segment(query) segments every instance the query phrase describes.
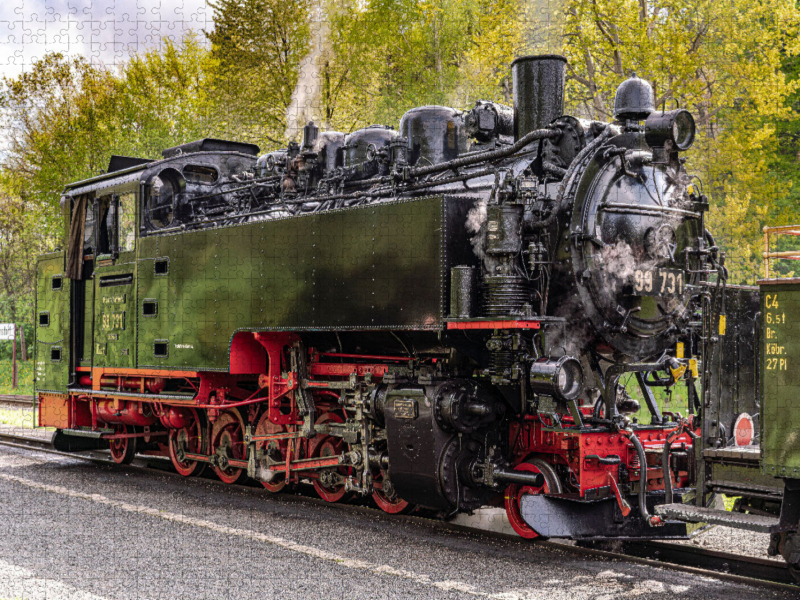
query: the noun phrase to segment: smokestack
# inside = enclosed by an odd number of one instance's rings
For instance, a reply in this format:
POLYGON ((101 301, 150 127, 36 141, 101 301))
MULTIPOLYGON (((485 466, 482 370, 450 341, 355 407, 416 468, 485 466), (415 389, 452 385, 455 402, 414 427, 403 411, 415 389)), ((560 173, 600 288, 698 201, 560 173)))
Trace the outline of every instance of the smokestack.
POLYGON ((565 74, 567 59, 559 55, 520 56, 512 62, 514 125, 514 137, 515 141, 534 130, 544 128, 555 119, 563 114, 565 74))

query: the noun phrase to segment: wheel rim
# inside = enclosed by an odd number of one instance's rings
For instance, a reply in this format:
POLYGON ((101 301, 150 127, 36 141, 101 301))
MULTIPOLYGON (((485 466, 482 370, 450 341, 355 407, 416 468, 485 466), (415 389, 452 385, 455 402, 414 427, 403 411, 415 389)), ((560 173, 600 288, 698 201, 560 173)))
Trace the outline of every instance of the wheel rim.
POLYGON ((192 411, 193 415, 193 419, 191 424, 179 430, 170 430, 168 448, 170 458, 174 467, 179 474, 186 477, 197 476, 204 470, 206 463, 196 461, 180 460, 178 457, 180 447, 184 452, 195 453, 201 453, 202 441, 200 433, 200 429, 199 420, 195 411, 192 411))
MULTIPOLYGON (((269 420, 268 416, 268 412, 265 412, 260 419, 256 429, 256 436, 268 435, 272 435, 286 432, 286 427, 282 425, 278 425, 269 420)), ((257 449, 269 448, 271 443, 274 450, 275 458, 279 457, 285 461, 288 450, 288 440, 275 440, 271 442, 257 442, 257 449)), ((268 482, 260 481, 264 488, 273 493, 279 492, 285 488, 287 484, 285 473, 276 473, 272 481, 268 482)))
POLYGON ((403 512, 410 506, 408 502, 396 496, 392 497, 387 496, 381 489, 374 489, 372 496, 373 499, 380 509, 389 514, 398 514, 403 512))
MULTIPOLYGON (((109 448, 112 459, 116 464, 129 464, 133 461, 136 451, 136 438, 118 438, 109 440, 109 448)), ((126 425, 121 425, 115 428, 115 433, 120 434, 125 434, 129 433, 128 429, 126 425)))
POLYGON ((401 513, 409 507, 409 503, 406 501, 398 498, 390 499, 380 490, 375 490, 371 496, 380 509, 389 514, 397 514, 401 513))
POLYGON ((385 472, 381 469, 379 473, 375 474, 374 479, 374 490, 372 494, 372 498, 379 508, 385 512, 391 514, 397 514, 403 512, 409 507, 409 503, 401 498, 395 493, 387 494, 383 488, 384 481, 388 481, 385 472))
MULTIPOLYGON (((243 440, 244 424, 241 417, 237 411, 231 410, 222 413, 215 422, 212 429, 212 450, 215 455, 222 448, 221 454, 230 459, 244 460, 246 456, 246 448, 243 440)), ((245 469, 231 466, 222 467, 214 465, 213 470, 223 483, 234 484, 246 475, 245 469)))
MULTIPOLYGON (((309 455, 313 457, 323 457, 341 454, 344 448, 344 442, 339 438, 319 434, 309 443, 309 455)), ((330 486, 315 478, 313 485, 319 496, 328 502, 339 502, 346 496, 346 490, 344 484, 330 486)), ((328 422, 343 423, 345 419, 336 413, 329 412, 322 415, 317 419, 316 424, 320 424, 328 422)), ((318 470, 320 478, 326 478, 331 471, 344 475, 348 473, 346 468, 318 470)))
POLYGON ((551 487, 555 487, 558 483, 553 483, 551 469, 541 468, 536 464, 542 461, 521 462, 514 470, 535 473, 541 473, 545 480, 543 485, 539 487, 517 484, 510 484, 505 490, 505 505, 507 516, 512 527, 517 534, 526 539, 534 539, 542 536, 526 523, 521 514, 521 501, 523 496, 527 494, 551 493, 551 487))

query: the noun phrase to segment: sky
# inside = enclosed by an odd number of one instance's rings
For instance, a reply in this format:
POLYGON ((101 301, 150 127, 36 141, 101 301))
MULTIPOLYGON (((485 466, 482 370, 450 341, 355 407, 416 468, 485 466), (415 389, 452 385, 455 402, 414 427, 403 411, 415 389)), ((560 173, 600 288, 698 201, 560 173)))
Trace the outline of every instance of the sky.
POLYGON ((212 12, 205 0, 0 0, 0 76, 14 77, 29 69, 33 62, 51 51, 60 52, 68 56, 82 55, 93 62, 111 65, 123 62, 134 53, 158 46, 165 37, 179 41, 187 32, 213 29, 212 12))

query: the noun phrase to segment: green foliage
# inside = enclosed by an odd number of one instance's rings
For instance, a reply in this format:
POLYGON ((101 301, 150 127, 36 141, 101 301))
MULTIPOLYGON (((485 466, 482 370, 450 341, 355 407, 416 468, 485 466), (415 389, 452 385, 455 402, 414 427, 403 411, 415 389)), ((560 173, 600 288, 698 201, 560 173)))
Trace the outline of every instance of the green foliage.
MULTIPOLYGON (((681 381, 670 388, 662 387, 650 387, 657 405, 662 413, 667 412, 680 413, 684 416, 690 413, 688 405, 688 392, 685 382, 681 381)), ((652 416, 646 404, 642 391, 634 374, 628 373, 621 378, 620 383, 631 397, 639 403, 641 409, 630 417, 636 418, 639 423, 647 424, 651 422, 652 416)), ((667 373, 658 373, 658 377, 666 377, 667 373)), ((698 381, 697 390, 702 393, 698 381)))
POLYGON ((286 125, 286 109, 290 104, 298 77, 300 61, 305 56, 310 39, 310 24, 313 18, 308 0, 292 0, 285 2, 274 0, 219 0, 210 4, 214 11, 215 29, 205 34, 211 43, 211 79, 209 83, 209 106, 216 118, 215 128, 224 137, 257 143, 265 147, 283 145, 286 125))
MULTIPOLYGON (((25 337, 27 358, 32 360, 33 352, 33 342, 34 330, 33 323, 18 323, 18 334, 16 348, 18 362, 23 358, 21 339, 19 331, 24 327, 25 337)), ((0 361, 11 360, 13 345, 12 341, 5 341, 0 341, 0 361)))
POLYGON ((464 54, 469 47, 470 37, 464 33, 472 30, 476 16, 474 3, 470 0, 373 0, 354 10, 340 12, 332 19, 334 65, 348 74, 342 95, 351 106, 349 110, 332 111, 332 124, 347 128, 372 122, 395 126, 404 112, 414 106, 433 104, 451 104, 461 79, 461 66, 464 54))
POLYGON ((777 224, 800 219, 797 203, 790 202, 793 180, 798 174, 796 162, 784 171, 780 158, 789 153, 779 151, 778 140, 789 141, 797 124, 793 104, 798 85, 796 74, 789 74, 800 51, 797 35, 800 14, 793 0, 733 0, 727 3, 691 0, 566 0, 565 39, 571 74, 569 93, 573 104, 594 118, 611 119, 613 111, 613 90, 633 71, 653 84, 657 105, 673 106, 675 102, 695 114, 699 136, 694 148, 687 154, 690 170, 700 174, 713 204, 708 224, 727 253, 733 283, 753 283, 760 271, 760 228, 766 223, 777 224), (781 124, 787 128, 780 137, 776 134, 781 124))
POLYGON ((32 68, 14 80, 3 79, 3 88, 0 92, 0 108, 3 112, 8 139, 8 154, 4 171, 4 186, 6 191, 21 199, 50 209, 46 214, 55 215, 60 193, 65 183, 97 174, 107 164, 108 150, 112 143, 114 78, 110 72, 92 65, 81 57, 68 60, 61 54, 51 53, 33 64, 32 68))
MULTIPOLYGON (((0 180, 0 322, 14 322, 26 325, 26 340, 32 340, 32 328, 35 275, 35 257, 51 247, 58 235, 59 221, 52 217, 49 203, 41 204, 4 191, 0 180)), ((0 358, 4 354, 0 342, 0 358)))
POLYGON ((17 360, 18 388, 14 389, 12 386, 12 361, 9 359, 4 359, 0 361, 0 394, 33 395, 33 385, 34 361, 30 360, 23 362, 17 360))
POLYGON ((116 78, 113 92, 115 111, 112 117, 114 136, 113 142, 106 149, 107 155, 114 154, 152 158, 160 158, 163 149, 208 136, 213 127, 214 121, 207 93, 213 61, 197 37, 187 36, 179 46, 167 40, 160 51, 153 51, 132 57, 116 78))
POLYGON ((63 229, 59 204, 60 194, 65 184, 100 174, 107 167, 111 154, 159 158, 162 149, 208 135, 211 117, 205 92, 210 56, 197 39, 188 36, 179 46, 167 41, 162 48, 135 57, 117 72, 93 65, 81 58, 68 60, 61 54, 53 53, 34 63, 31 70, 13 80, 3 79, 0 88, 0 106, 8 138, 7 152, 0 173, 0 322, 33 323, 35 257, 63 245, 63 229))

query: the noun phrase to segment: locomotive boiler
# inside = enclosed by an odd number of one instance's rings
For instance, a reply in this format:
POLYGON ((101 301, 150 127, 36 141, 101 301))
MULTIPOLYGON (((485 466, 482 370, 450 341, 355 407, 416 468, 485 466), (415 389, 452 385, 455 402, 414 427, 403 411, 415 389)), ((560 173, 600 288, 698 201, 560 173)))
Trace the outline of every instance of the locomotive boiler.
POLYGON ((565 58, 533 55, 513 62, 513 107, 482 101, 467 111, 431 105, 408 110, 397 129, 376 125, 345 134, 305 125, 302 142, 263 155, 251 144, 207 139, 165 150, 159 161, 114 156, 106 174, 68 185, 63 193, 64 249, 38 260, 36 374, 40 425, 57 427, 56 447, 73 450, 106 444, 116 462, 130 462, 137 451, 169 455, 177 472, 190 477, 209 465, 225 483, 254 478, 271 491, 308 483, 328 502, 369 495, 387 513, 422 506, 446 516, 488 505, 504 505, 512 526, 522 537, 552 536, 582 539, 686 536, 686 525, 655 516, 654 505, 690 500, 699 350, 695 341, 708 320, 708 277, 722 269, 713 239, 704 227, 707 200, 683 165, 694 136, 694 121, 687 110, 658 110, 649 83, 634 76, 617 88, 613 124, 563 115, 565 58), (652 390, 681 384, 688 392, 687 414, 661 412, 652 390), (635 376, 646 410, 619 381, 626 373, 635 376))

